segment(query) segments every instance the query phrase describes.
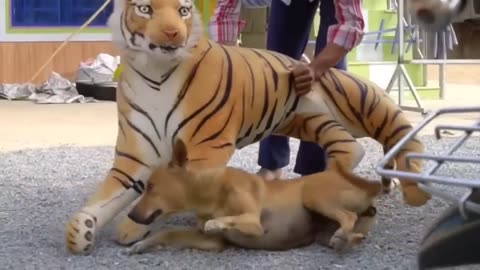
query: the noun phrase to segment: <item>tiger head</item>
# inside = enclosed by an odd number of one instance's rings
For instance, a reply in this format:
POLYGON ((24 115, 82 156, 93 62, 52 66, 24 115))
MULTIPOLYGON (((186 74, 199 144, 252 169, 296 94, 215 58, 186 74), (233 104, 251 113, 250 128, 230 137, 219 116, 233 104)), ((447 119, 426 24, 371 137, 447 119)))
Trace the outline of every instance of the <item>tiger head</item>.
POLYGON ((181 58, 187 55, 190 50, 194 47, 203 33, 202 24, 200 16, 196 10, 192 0, 115 0, 114 5, 114 10, 108 21, 108 24, 112 31, 112 38, 116 45, 132 52, 142 52, 157 58, 169 60, 181 58))

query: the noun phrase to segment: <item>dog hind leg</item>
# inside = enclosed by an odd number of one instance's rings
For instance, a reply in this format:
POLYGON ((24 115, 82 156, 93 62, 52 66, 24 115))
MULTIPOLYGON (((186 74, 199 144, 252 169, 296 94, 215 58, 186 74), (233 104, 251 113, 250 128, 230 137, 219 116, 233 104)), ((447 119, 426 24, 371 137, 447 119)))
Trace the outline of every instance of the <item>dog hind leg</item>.
POLYGON ((254 214, 250 213, 246 213, 236 216, 225 216, 212 219, 206 222, 204 226, 204 231, 210 233, 215 233, 234 229, 239 231, 247 235, 256 236, 260 236, 264 234, 264 230, 261 224, 259 215, 254 214))

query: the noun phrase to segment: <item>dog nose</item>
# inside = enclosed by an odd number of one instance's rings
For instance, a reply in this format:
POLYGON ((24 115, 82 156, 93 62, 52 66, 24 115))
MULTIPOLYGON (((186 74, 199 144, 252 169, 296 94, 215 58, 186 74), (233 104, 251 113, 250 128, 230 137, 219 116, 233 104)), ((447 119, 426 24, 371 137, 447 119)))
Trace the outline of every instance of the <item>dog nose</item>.
POLYGON ((164 34, 170 39, 172 39, 176 37, 178 33, 178 30, 163 30, 164 34))

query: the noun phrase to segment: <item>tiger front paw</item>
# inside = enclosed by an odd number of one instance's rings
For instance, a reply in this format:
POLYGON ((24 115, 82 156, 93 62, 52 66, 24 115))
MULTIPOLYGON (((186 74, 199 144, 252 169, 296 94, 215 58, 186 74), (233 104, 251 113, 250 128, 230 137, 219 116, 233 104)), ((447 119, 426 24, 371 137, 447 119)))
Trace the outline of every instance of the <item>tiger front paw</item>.
POLYGON ((66 246, 67 250, 73 254, 78 255, 85 255, 90 254, 93 250, 95 242, 96 224, 96 218, 88 213, 83 212, 79 212, 69 222, 66 227, 66 246))

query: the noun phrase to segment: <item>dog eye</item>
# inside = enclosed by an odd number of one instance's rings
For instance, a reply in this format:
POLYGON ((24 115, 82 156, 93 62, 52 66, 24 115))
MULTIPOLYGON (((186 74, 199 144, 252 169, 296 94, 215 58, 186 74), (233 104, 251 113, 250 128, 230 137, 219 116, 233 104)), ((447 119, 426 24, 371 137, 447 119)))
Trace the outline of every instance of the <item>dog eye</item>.
POLYGON ((140 12, 144 14, 148 14, 151 15, 152 13, 152 8, 148 5, 141 5, 143 6, 139 6, 138 8, 140 12))
POLYGON ((188 16, 190 12, 190 8, 185 7, 181 7, 179 10, 179 14, 183 17, 188 16))
POLYGON ((152 187, 154 187, 152 183, 148 183, 147 185, 147 189, 145 190, 150 191, 154 188, 152 187))

